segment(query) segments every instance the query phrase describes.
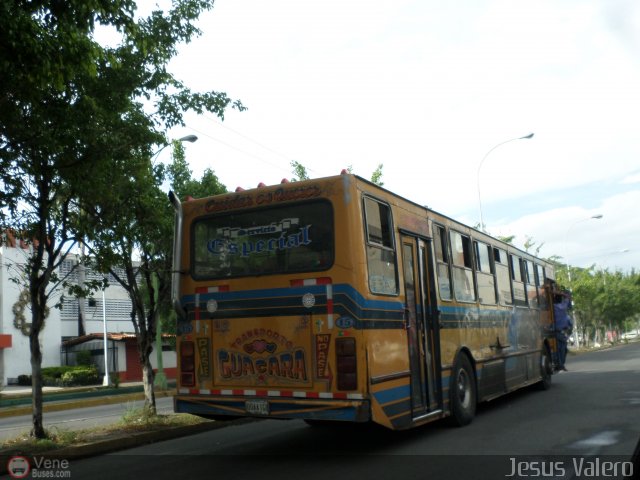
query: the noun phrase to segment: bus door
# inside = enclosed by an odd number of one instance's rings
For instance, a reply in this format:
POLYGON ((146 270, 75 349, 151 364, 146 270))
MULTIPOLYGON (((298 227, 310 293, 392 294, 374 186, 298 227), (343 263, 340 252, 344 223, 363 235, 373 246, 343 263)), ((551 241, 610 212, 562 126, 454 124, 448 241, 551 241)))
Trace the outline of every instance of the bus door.
POLYGON ((439 350, 438 320, 438 309, 435 301, 434 278, 432 268, 432 259, 431 240, 403 233, 402 238, 402 253, 406 300, 405 309, 405 324, 407 331, 411 387, 411 397, 413 417, 417 418, 441 409, 439 350))

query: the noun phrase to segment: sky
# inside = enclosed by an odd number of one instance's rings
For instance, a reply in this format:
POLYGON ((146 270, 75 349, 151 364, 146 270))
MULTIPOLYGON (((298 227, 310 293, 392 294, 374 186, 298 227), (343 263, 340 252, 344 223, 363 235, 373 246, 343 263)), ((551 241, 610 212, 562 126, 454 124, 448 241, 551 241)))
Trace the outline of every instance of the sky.
MULTIPOLYGON (((291 160, 303 163, 312 178, 333 175, 348 167, 367 179, 381 163, 384 187, 410 200, 429 207, 472 226, 480 224, 480 203, 485 227, 492 235, 516 235, 514 245, 521 247, 529 237, 542 257, 558 256, 573 266, 629 271, 640 268, 640 94, 640 3, 635 0, 483 0, 430 1, 326 0, 320 3, 295 0, 217 0, 214 9, 200 18, 201 37, 182 47, 169 69, 194 91, 223 91, 249 108, 246 112, 226 111, 224 122, 211 115, 186 115, 186 125, 168 132, 172 139, 195 133, 199 141, 185 144, 187 159, 197 176, 210 167, 229 190, 274 184, 293 176, 291 160)), ((162 161, 170 161, 168 148, 161 155, 162 161)))

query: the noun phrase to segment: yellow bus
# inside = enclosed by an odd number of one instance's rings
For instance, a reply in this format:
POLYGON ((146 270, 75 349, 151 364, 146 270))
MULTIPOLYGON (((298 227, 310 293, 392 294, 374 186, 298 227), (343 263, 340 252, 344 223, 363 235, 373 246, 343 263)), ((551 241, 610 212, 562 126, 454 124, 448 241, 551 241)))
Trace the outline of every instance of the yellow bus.
POLYGON ((551 383, 553 342, 551 296, 554 274, 553 265, 475 229, 394 194, 362 178, 345 172, 333 177, 280 184, 181 202, 170 194, 176 213, 172 298, 177 315, 178 374, 174 410, 211 418, 254 417, 304 420, 311 424, 324 421, 375 422, 391 429, 406 429, 448 416, 458 426, 471 422, 478 403, 534 383, 548 389, 551 383))

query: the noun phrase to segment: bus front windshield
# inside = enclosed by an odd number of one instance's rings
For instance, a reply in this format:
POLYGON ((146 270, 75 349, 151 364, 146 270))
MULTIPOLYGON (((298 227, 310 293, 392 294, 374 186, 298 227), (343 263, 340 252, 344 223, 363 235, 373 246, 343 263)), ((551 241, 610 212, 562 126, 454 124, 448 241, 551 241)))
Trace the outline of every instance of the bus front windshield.
POLYGON ((192 276, 197 279, 210 279, 326 270, 332 266, 334 255, 333 207, 326 201, 316 201, 210 216, 195 220, 192 227, 192 276))

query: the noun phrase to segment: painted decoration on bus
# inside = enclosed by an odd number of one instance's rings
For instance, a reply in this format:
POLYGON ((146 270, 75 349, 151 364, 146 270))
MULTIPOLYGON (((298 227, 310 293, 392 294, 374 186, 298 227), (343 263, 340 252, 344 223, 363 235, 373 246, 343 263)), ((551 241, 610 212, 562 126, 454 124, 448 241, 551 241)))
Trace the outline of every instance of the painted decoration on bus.
POLYGON ((348 329, 353 328, 355 324, 355 320, 352 318, 348 316, 340 316, 336 321, 336 326, 341 329, 348 329))
POLYGON ((317 200, 308 203, 288 205, 276 205, 265 209, 244 211, 201 218, 193 222, 193 240, 192 275, 198 279, 228 278, 235 276, 266 275, 305 271, 317 271, 330 268, 334 257, 333 209, 331 204, 323 200, 317 200))
POLYGON ((198 370, 198 376, 200 380, 207 379, 211 377, 210 346, 210 339, 206 337, 198 337, 197 340, 197 344, 198 352, 200 360, 198 370))
POLYGON ((316 378, 324 380, 329 378, 328 366, 329 350, 331 335, 329 334, 319 334, 315 336, 316 338, 316 378))
POLYGON ((303 186, 283 187, 271 192, 262 192, 256 195, 242 194, 232 196, 219 199, 212 199, 207 202, 205 206, 205 211, 209 213, 219 212, 251 207, 257 205, 266 205, 274 203, 299 200, 304 200, 319 197, 323 190, 317 185, 313 184, 303 186))
POLYGON ((242 228, 218 228, 216 232, 218 237, 208 241, 207 246, 208 251, 215 255, 226 255, 248 257, 253 254, 268 253, 287 250, 311 244, 310 231, 311 225, 298 227, 299 218, 282 219, 278 224, 274 224, 242 228), (269 238, 255 239, 255 236, 269 235, 269 238))
POLYGON ((259 384, 266 384, 276 382, 283 383, 306 383, 308 379, 308 366, 307 353, 305 349, 296 345, 285 336, 274 330, 262 328, 257 328, 243 332, 231 345, 231 348, 222 348, 217 351, 217 365, 219 377, 224 380, 236 380, 242 383, 249 382, 259 384))

